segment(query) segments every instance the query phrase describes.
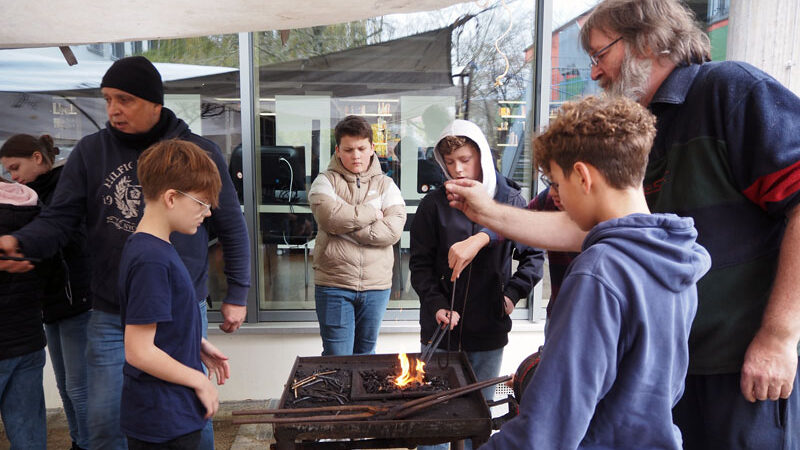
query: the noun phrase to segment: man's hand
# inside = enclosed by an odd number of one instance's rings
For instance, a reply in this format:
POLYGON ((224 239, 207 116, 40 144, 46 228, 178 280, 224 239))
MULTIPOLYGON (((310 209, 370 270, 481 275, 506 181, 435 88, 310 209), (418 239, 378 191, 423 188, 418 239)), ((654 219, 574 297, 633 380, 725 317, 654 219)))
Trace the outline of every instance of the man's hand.
POLYGON ((461 210, 465 215, 473 221, 479 223, 484 223, 483 217, 487 215, 491 209, 494 203, 480 182, 468 179, 457 179, 448 181, 445 184, 448 199, 451 207, 461 210))
POLYGON ((787 215, 787 224, 782 241, 777 272, 772 287, 769 300, 764 312, 761 326, 746 351, 741 372, 740 387, 744 397, 751 402, 758 400, 788 398, 792 391, 798 363, 796 348, 800 335, 800 298, 797 274, 800 267, 800 208, 794 207, 787 215))
POLYGON ((223 303, 221 307, 221 312, 224 318, 224 323, 219 325, 219 328, 226 333, 232 333, 239 329, 246 317, 247 311, 245 305, 237 305, 229 303, 223 303))
MULTIPOLYGON (((17 239, 10 235, 0 236, 0 255, 15 257, 23 257, 24 255, 19 252, 19 244, 17 239)), ((27 261, 0 260, 0 271, 4 271, 14 273, 20 273, 29 271, 34 268, 33 264, 27 261)))
POLYGON ((514 303, 513 303, 509 297, 505 296, 504 297, 504 307, 506 315, 510 315, 513 311, 515 307, 514 303))
POLYGON ((780 398, 787 399, 791 393, 798 363, 796 342, 790 342, 770 334, 762 328, 756 335, 746 351, 740 382, 740 387, 745 399, 751 402, 758 400, 776 400, 780 398))
POLYGON ((491 242, 489 237, 485 232, 481 232, 464 240, 453 244, 448 251, 448 265, 452 270, 451 281, 455 281, 463 270, 474 258, 480 250, 491 242))
POLYGON ((208 370, 208 379, 211 380, 212 374, 216 376, 218 386, 224 384, 226 380, 230 378, 230 369, 228 361, 228 357, 206 339, 204 337, 201 342, 201 360, 208 370))
POLYGON ((452 311, 452 321, 451 318, 451 311, 447 309, 439 309, 437 312, 435 317, 438 324, 445 325, 449 325, 451 330, 458 324, 460 317, 457 311, 452 311))

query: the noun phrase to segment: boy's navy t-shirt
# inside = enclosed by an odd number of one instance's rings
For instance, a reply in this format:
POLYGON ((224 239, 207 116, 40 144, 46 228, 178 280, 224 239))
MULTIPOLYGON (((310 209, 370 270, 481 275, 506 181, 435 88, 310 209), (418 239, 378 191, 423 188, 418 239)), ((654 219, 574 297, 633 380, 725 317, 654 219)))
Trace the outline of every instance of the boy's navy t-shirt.
MULTIPOLYGON (((189 274, 174 247, 169 243, 147 233, 134 233, 127 239, 120 263, 119 293, 122 325, 139 325, 157 323, 154 344, 181 364, 202 371, 200 356, 201 335, 201 321, 194 288, 189 274)), ((156 443, 165 442, 201 429, 205 426, 205 409, 192 388, 158 379, 130 365, 126 362, 123 369, 124 377, 121 404, 121 427, 124 434, 143 441, 156 443)))

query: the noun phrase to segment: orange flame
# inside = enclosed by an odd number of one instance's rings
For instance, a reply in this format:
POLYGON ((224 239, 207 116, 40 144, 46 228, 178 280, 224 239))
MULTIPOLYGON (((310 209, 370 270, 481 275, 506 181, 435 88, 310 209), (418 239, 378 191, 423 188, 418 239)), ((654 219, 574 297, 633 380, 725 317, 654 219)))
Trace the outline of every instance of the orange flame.
POLYGON ((403 388, 413 383, 420 384, 424 384, 425 370, 424 372, 425 363, 417 359, 414 369, 412 371, 409 359, 405 353, 402 353, 398 355, 402 370, 401 374, 395 379, 394 383, 399 387, 403 388))

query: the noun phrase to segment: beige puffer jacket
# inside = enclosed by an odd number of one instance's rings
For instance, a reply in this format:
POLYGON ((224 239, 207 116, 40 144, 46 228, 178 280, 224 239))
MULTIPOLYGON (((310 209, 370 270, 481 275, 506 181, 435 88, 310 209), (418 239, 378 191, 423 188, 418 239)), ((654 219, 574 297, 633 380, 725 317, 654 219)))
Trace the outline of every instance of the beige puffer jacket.
POLYGON ((359 175, 349 172, 342 164, 338 157, 333 156, 327 170, 319 175, 312 184, 309 195, 311 208, 319 228, 315 244, 313 265, 316 285, 341 288, 357 291, 390 289, 392 280, 393 256, 392 247, 400 238, 406 219, 405 205, 400 191, 392 179, 382 173, 377 156, 373 155, 368 169, 359 175), (383 217, 378 219, 377 210, 382 211, 383 217))

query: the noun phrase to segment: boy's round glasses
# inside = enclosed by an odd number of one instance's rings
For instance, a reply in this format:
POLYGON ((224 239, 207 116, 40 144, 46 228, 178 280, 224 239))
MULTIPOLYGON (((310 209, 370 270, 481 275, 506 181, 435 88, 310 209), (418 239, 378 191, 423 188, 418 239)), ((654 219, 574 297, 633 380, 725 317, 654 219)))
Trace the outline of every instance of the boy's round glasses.
POLYGON ((616 43, 622 39, 622 35, 605 46, 593 53, 589 55, 590 61, 591 66, 597 66, 600 60, 609 49, 616 43))
POLYGON ((557 191, 558 189, 558 184, 553 182, 549 178, 547 175, 541 173, 540 178, 545 188, 552 188, 552 189, 557 191))
POLYGON ((189 194, 180 190, 175 189, 175 191, 191 199, 201 205, 205 208, 205 211, 210 211, 212 205, 204 202, 189 194))

